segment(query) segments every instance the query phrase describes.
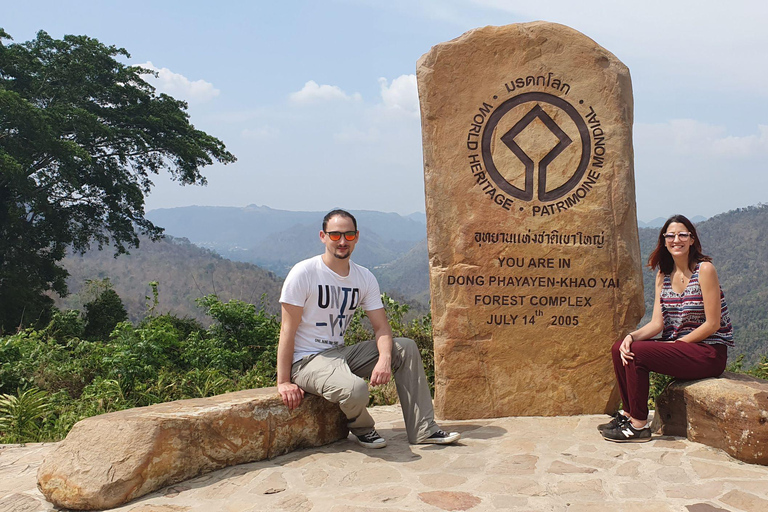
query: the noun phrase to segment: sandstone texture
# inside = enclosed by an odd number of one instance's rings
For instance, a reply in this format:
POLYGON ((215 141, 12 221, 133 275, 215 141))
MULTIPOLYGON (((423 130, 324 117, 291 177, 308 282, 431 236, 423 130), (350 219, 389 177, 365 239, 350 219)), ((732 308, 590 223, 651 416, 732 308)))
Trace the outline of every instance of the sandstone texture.
POLYGON ((50 502, 61 508, 84 510, 111 508, 158 489, 226 466, 272 458, 299 448, 323 445, 347 437, 346 419, 338 407, 318 397, 307 395, 299 408, 289 412, 274 387, 225 394, 208 398, 178 401, 106 414, 86 419, 76 424, 67 437, 45 459, 38 471, 38 487, 50 502))
POLYGON ((629 71, 616 57, 579 32, 555 23, 536 22, 473 30, 452 41, 436 45, 418 61, 417 76, 421 106, 431 294, 436 364, 436 412, 442 418, 459 419, 521 415, 572 415, 615 410, 618 403, 609 351, 611 344, 636 326, 643 313, 641 266, 636 217, 632 143, 633 101, 629 71))
POLYGON ((768 381, 744 375, 725 372, 720 378, 706 379, 695 381, 673 381, 656 400, 657 407, 654 429, 665 435, 684 436, 690 440, 721 449, 738 460, 756 464, 768 465, 768 381))

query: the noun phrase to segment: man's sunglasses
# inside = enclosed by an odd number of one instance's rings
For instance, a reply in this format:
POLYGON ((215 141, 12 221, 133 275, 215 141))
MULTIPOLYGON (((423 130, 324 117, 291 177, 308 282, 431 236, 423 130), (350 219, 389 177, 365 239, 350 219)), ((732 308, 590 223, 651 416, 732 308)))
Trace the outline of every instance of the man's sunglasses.
POLYGON ((333 241, 339 241, 343 235, 347 241, 354 241, 357 237, 357 231, 348 231, 346 232, 333 231, 329 232, 325 232, 328 237, 333 241))

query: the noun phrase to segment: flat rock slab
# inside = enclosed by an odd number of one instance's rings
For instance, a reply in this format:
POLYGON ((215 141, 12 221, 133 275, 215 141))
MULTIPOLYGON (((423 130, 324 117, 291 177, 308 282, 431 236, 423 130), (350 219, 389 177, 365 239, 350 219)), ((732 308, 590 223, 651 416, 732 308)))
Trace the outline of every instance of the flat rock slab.
POLYGON ((614 55, 577 30, 555 23, 537 22, 475 29, 451 41, 434 46, 416 65, 421 108, 431 297, 435 352, 435 407, 439 417, 451 419, 597 413, 615 410, 618 402, 610 354, 611 344, 636 326, 643 314, 642 275, 636 216, 632 140, 633 102, 629 70, 614 55))
POLYGON ((48 500, 59 507, 82 510, 112 508, 163 487, 227 466, 272 458, 300 448, 324 445, 347 437, 346 419, 337 406, 315 396, 308 395, 298 409, 289 412, 274 387, 230 393, 208 398, 178 401, 106 414, 86 419, 76 424, 67 437, 53 452, 46 456, 38 472, 38 487, 48 500))
POLYGON ((665 435, 684 436, 693 441, 721 449, 737 459, 750 463, 768 465, 768 381, 744 375, 725 372, 721 377, 694 381, 673 381, 656 400, 657 411, 654 429, 665 435))

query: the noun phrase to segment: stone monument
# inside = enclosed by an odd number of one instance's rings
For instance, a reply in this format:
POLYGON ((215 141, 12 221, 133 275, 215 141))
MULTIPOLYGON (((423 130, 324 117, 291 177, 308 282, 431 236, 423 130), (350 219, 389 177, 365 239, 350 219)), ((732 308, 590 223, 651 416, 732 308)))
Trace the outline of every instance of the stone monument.
POLYGON ((460 419, 525 415, 570 415, 609 412, 618 404, 609 346, 636 326, 644 311, 635 201, 632 140, 633 102, 629 70, 615 56, 578 31, 555 23, 537 22, 472 30, 454 40, 437 45, 417 62, 417 76, 421 107, 432 308, 436 365, 436 412, 441 418, 460 419))

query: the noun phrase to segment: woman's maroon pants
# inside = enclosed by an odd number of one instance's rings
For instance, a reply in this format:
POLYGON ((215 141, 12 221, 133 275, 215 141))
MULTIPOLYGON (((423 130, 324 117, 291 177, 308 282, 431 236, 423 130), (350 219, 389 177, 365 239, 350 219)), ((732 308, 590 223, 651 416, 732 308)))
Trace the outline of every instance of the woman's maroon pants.
POLYGON ((620 357, 621 340, 612 346, 612 353, 614 368, 619 387, 624 410, 635 419, 646 420, 648 416, 649 372, 651 371, 686 380, 692 380, 719 376, 725 369, 727 357, 727 348, 724 344, 688 343, 683 342, 667 343, 656 341, 635 341, 631 346, 631 350, 634 354, 634 360, 628 360, 628 365, 624 366, 620 357))

